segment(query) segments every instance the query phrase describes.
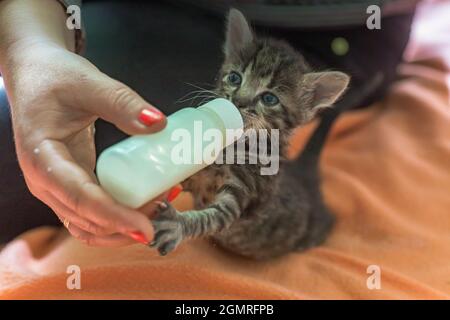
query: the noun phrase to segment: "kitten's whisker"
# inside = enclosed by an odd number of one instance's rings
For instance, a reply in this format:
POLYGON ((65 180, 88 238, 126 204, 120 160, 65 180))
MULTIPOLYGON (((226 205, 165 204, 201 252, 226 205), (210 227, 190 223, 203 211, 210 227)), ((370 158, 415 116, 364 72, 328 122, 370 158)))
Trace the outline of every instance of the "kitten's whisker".
POLYGON ((198 97, 201 98, 200 103, 199 101, 198 105, 201 105, 208 101, 212 100, 217 97, 209 95, 205 95, 205 96, 198 97))
POLYGON ((191 83, 186 82, 186 84, 187 84, 193 87, 204 91, 215 95, 218 96, 218 93, 214 91, 210 90, 207 89, 191 83))
POLYGON ((211 96, 206 96, 200 101, 199 105, 203 105, 203 104, 212 100, 216 98, 217 97, 211 96))
POLYGON ((200 83, 200 84, 208 86, 212 88, 215 88, 217 86, 215 85, 210 83, 204 82, 200 83))
POLYGON ((185 83, 195 88, 199 89, 200 90, 195 90, 190 92, 182 97, 176 101, 176 103, 180 103, 190 101, 195 104, 196 100, 198 99, 202 99, 200 104, 209 99, 220 97, 218 93, 211 90, 206 89, 197 85, 190 83, 185 83))
POLYGON ((191 91, 186 94, 177 100, 176 102, 181 102, 186 100, 182 100, 185 99, 191 95, 198 94, 198 93, 202 93, 205 91, 203 90, 193 90, 195 91, 191 91))
POLYGON ((202 91, 197 91, 195 92, 191 92, 190 94, 186 95, 183 97, 177 100, 177 102, 184 102, 184 101, 192 99, 200 95, 204 95, 206 94, 211 95, 208 93, 206 93, 202 91))
POLYGON ((194 103, 199 99, 203 99, 200 101, 205 101, 205 99, 213 99, 217 97, 210 95, 206 95, 198 94, 193 97, 190 97, 183 100, 176 102, 179 103, 190 101, 192 101, 192 103, 194 103))
POLYGON ((184 83, 195 88, 203 90, 207 90, 207 89, 202 87, 198 85, 193 84, 193 83, 186 82, 184 83))

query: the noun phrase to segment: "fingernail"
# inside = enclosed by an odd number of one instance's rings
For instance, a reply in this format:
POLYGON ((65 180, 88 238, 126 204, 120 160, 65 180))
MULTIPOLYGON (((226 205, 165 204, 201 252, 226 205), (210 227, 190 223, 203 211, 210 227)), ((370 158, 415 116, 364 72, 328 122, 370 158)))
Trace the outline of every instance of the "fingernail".
POLYGON ((134 240, 143 244, 147 245, 149 241, 147 239, 143 233, 139 231, 132 231, 134 232, 129 232, 128 235, 134 240))
POLYGON ((182 187, 178 186, 173 187, 169 192, 168 197, 167 195, 167 200, 170 202, 174 200, 180 193, 182 191, 182 187))
POLYGON ((150 126, 164 119, 165 116, 162 112, 155 108, 146 108, 141 111, 138 118, 141 123, 147 126, 150 126))

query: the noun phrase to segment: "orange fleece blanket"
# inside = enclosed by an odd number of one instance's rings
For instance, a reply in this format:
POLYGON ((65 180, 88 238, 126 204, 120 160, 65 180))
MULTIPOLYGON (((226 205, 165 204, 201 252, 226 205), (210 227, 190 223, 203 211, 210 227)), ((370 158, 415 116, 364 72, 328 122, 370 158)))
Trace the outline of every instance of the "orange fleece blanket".
MULTIPOLYGON (((356 298, 361 299, 400 298, 450 298, 450 119, 449 94, 447 85, 450 57, 448 44, 442 43, 438 46, 413 46, 408 50, 410 62, 400 67, 399 72, 402 78, 392 88, 385 100, 366 109, 347 113, 338 120, 331 133, 321 161, 325 201, 337 217, 337 225, 324 245, 303 253, 294 253, 269 262, 256 262, 237 257, 214 246, 206 240, 194 240, 183 243, 174 253, 161 258, 152 250, 140 245, 116 249, 86 247, 70 237, 62 229, 42 228, 28 232, 5 247, 0 254, 0 299, 31 298, 91 298, 132 299, 139 298, 184 299, 260 298, 269 299, 356 298), (66 285, 69 276, 67 268, 72 265, 80 266, 81 289, 69 290, 66 285)), ((292 155, 299 153, 313 125, 298 131, 293 140, 292 155)), ((183 194, 175 203, 180 208, 190 207, 190 196, 183 194)))

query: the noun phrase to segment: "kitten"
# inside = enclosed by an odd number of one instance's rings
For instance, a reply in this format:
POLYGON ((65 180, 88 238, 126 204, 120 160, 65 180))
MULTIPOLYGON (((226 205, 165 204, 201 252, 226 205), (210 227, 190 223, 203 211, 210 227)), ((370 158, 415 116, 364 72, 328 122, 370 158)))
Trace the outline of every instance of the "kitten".
POLYGON ((162 256, 173 250, 184 239, 209 235, 221 246, 237 254, 256 259, 266 259, 316 246, 323 242, 333 223, 333 218, 324 205, 321 197, 315 162, 310 170, 301 166, 305 159, 301 157, 293 162, 283 158, 293 129, 310 121, 321 110, 332 105, 345 90, 350 78, 342 72, 313 72, 300 54, 283 41, 255 37, 246 20, 239 11, 232 9, 229 14, 224 50, 225 56, 215 91, 219 96, 229 99, 238 107, 243 117, 245 128, 279 129, 279 148, 281 156, 279 171, 274 175, 260 175, 261 164, 212 164, 182 183, 184 190, 193 193, 196 210, 179 213, 167 202, 161 203, 158 214, 152 222, 155 229, 155 240, 149 245, 157 248, 162 256))

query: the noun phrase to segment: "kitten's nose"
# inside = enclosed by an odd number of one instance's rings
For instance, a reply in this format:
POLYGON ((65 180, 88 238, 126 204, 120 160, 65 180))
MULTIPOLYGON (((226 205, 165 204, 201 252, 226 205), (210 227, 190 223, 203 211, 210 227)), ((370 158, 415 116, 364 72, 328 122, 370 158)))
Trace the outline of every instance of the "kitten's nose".
POLYGON ((248 101, 244 100, 245 99, 233 98, 232 101, 235 106, 240 109, 244 108, 248 105, 248 101))

